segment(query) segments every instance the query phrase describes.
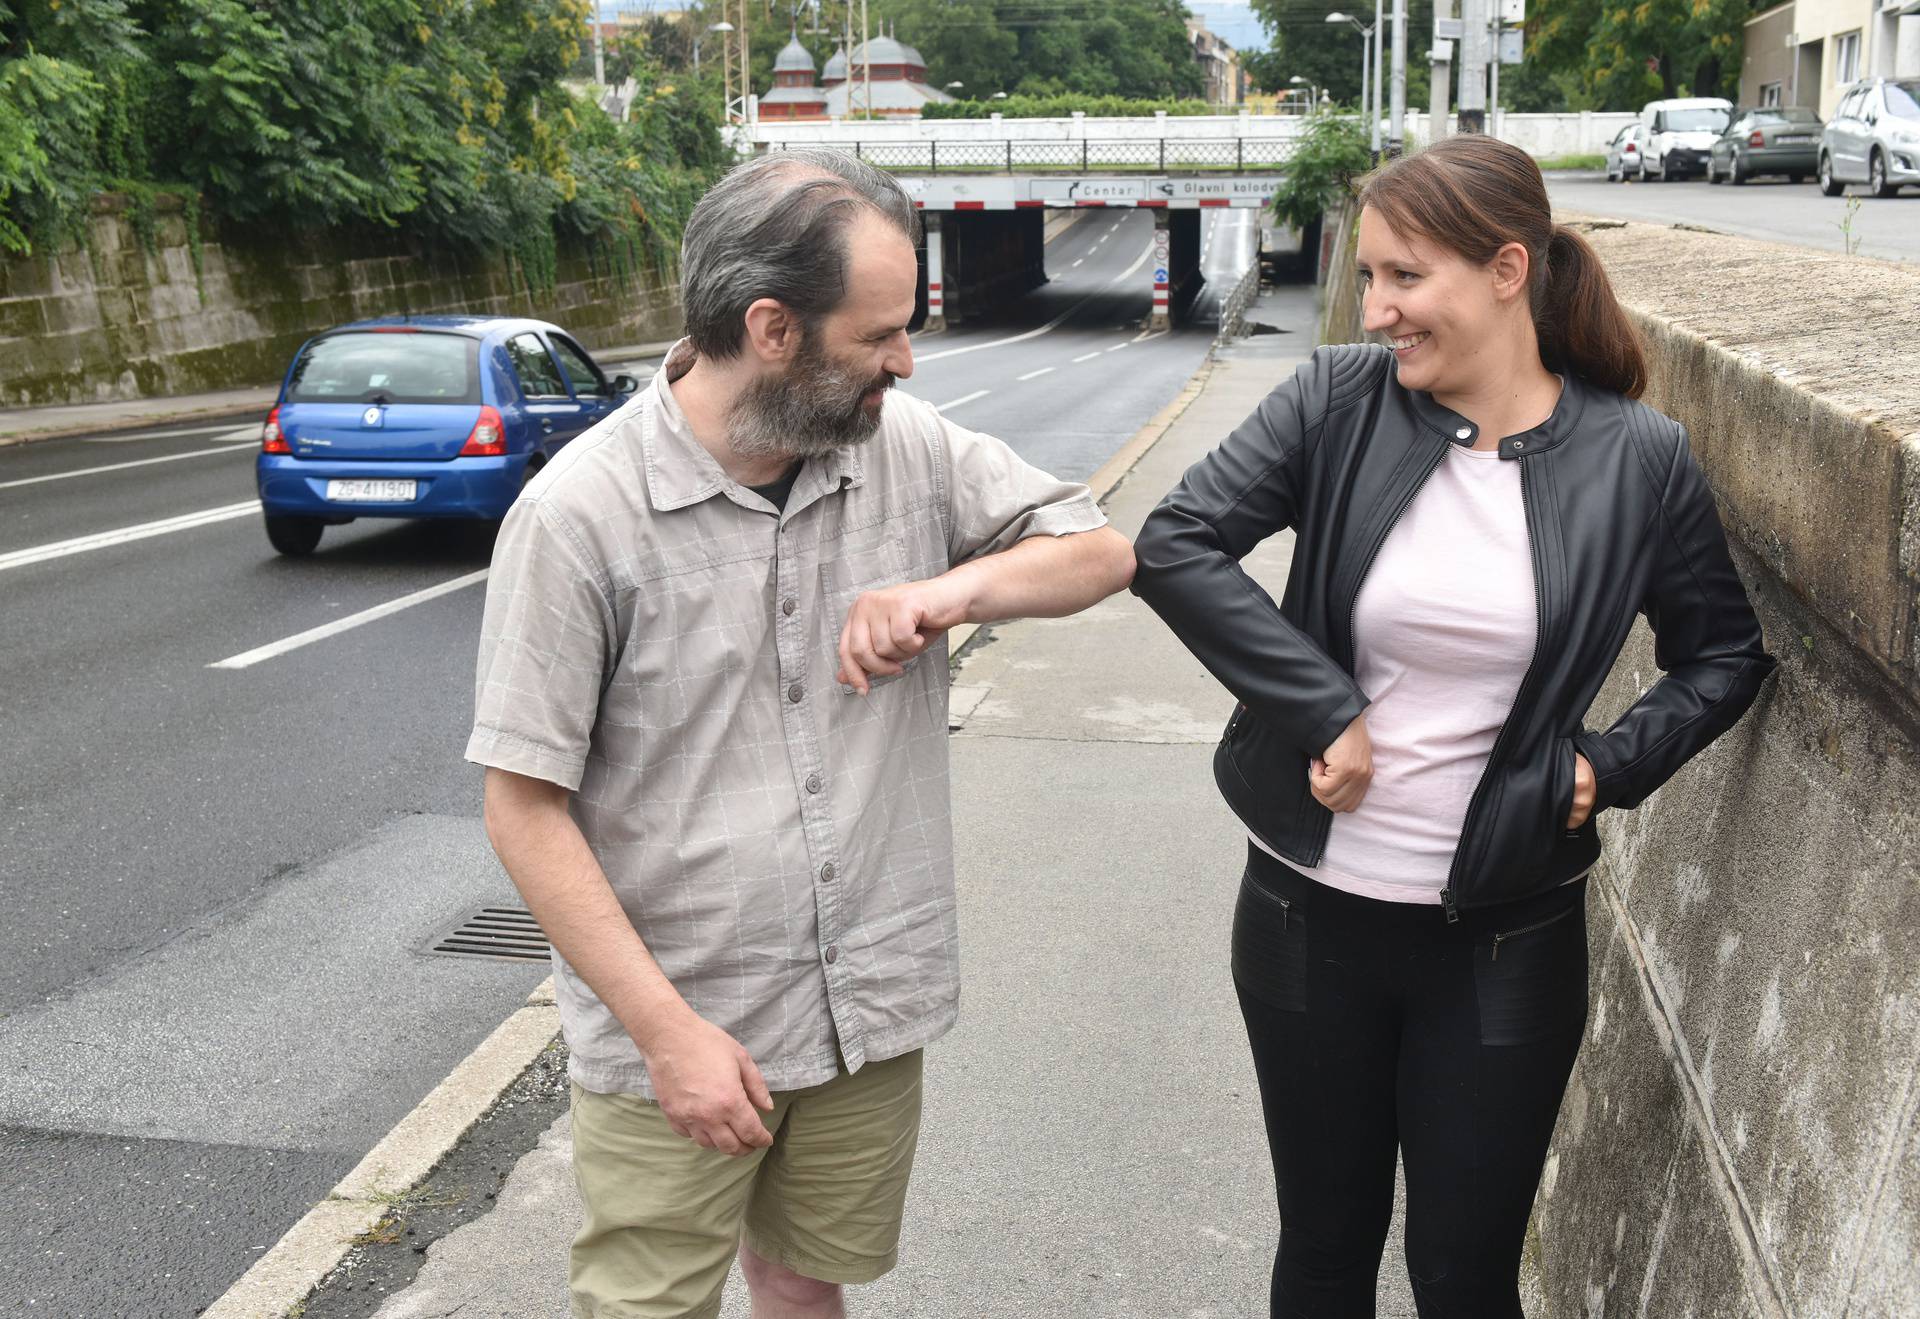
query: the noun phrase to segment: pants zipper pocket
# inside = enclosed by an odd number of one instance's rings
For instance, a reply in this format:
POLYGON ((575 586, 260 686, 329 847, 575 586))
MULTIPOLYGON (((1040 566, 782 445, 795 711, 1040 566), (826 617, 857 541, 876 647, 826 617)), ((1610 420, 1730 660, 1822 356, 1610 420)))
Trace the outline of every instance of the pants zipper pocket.
POLYGON ((1255 882, 1249 882, 1246 886, 1260 900, 1278 906, 1282 913, 1282 929, 1286 930, 1290 925, 1291 900, 1268 891, 1255 882))
POLYGON ((1502 942, 1536 932, 1569 917, 1579 910, 1579 906, 1572 906, 1555 915, 1521 928, 1495 934, 1490 961, 1497 961, 1500 946, 1502 942))

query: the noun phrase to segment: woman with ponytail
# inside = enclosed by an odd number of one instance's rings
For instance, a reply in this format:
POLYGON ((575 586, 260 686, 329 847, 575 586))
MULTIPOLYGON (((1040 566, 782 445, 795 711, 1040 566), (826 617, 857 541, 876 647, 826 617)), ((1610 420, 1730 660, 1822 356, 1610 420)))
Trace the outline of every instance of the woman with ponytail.
POLYGON ((1387 165, 1362 182, 1357 257, 1366 329, 1387 342, 1323 347, 1171 491, 1140 532, 1134 588, 1238 699, 1215 757, 1216 781, 1250 837, 1231 936, 1231 965, 1259 1080, 1282 1221, 1271 1291, 1272 1315, 1296 1319, 1371 1317, 1399 1157, 1407 1189, 1406 1261, 1421 1319, 1518 1319, 1518 1263, 1529 1213, 1588 1009, 1585 876, 1601 855, 1595 815, 1634 807, 1742 715, 1772 666, 1705 482, 1676 423, 1638 402, 1648 375, 1641 345, 1589 244, 1552 220, 1542 175, 1526 153, 1485 136, 1459 136, 1387 165), (1637 616, 1653 627, 1662 677, 1606 730, 1582 722, 1637 616), (1277 604, 1239 566, 1255 544, 1286 528, 1296 536, 1286 593, 1277 604))

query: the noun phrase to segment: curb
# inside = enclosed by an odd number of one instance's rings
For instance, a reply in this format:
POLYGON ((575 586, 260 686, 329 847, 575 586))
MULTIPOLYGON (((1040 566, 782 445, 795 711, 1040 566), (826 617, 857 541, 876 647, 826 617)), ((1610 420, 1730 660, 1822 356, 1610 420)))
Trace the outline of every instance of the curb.
MULTIPOLYGON (((424 1179, 496 1100, 555 1038, 560 1028, 553 981, 549 978, 410 1112, 317 1204, 202 1314, 202 1319, 282 1319, 311 1293, 354 1247, 354 1238, 372 1229, 391 1209, 394 1200, 424 1179)), ((1213 371, 1215 343, 1178 394, 1086 481, 1097 502, 1104 502, 1201 393, 1213 371)), ((962 650, 988 625, 969 624, 950 632, 950 664, 958 664, 962 650)))
POLYGON ((0 433, 0 448, 80 435, 106 435, 129 431, 188 424, 196 422, 245 421, 259 422, 273 403, 270 396, 258 406, 239 407, 228 405, 172 413, 162 417, 148 416, 104 422, 75 423, 40 429, 0 433))
POLYGON ((409 1113, 334 1188, 201 1315, 205 1319, 280 1319, 312 1292, 354 1246, 353 1238, 372 1229, 391 1210, 394 1199, 422 1181, 468 1130, 558 1034, 560 1020, 550 977, 409 1113))

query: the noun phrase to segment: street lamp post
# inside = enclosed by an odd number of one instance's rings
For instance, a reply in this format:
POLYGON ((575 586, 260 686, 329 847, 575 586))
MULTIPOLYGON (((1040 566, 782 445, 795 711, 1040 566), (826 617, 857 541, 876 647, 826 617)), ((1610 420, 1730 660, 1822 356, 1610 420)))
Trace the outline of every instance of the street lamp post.
POLYGON ((1317 113, 1319 108, 1319 87, 1310 80, 1300 75, 1294 75, 1289 78, 1289 84, 1297 86, 1303 86, 1309 89, 1309 114, 1317 113))
POLYGON ((1330 23, 1347 23, 1356 29, 1363 38, 1362 48, 1363 60, 1362 83, 1360 99, 1361 112, 1367 116, 1369 121, 1369 145, 1374 157, 1378 157, 1380 146, 1378 112, 1369 100, 1370 72, 1377 78, 1377 70, 1373 70, 1371 62, 1372 56, 1374 28, 1343 12, 1337 11, 1326 16, 1326 21, 1330 23))
MULTIPOLYGON (((696 33, 693 44, 693 69, 695 76, 699 77, 700 67, 700 52, 704 33, 696 33)), ((705 31, 722 33, 723 44, 726 39, 725 34, 733 32, 735 27, 729 22, 723 21, 709 25, 705 31)), ((722 64, 727 68, 730 74, 730 64, 722 64)))

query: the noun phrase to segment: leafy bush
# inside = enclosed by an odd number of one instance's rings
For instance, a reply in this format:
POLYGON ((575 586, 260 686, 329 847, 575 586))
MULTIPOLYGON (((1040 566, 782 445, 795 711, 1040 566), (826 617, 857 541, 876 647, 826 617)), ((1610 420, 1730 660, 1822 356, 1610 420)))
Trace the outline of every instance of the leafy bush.
POLYGON ((921 111, 924 119, 985 119, 998 112, 1005 118, 1066 118, 1080 110, 1090 117, 1149 117, 1159 110, 1176 117, 1231 113, 1203 100, 1157 100, 1063 94, 1049 96, 1014 95, 998 100, 973 100, 926 104, 921 111))
POLYGON ((1329 204, 1351 192, 1354 178, 1371 168, 1371 155, 1367 135, 1360 120, 1323 113, 1309 119, 1306 129, 1288 160, 1285 176, 1273 199, 1273 212, 1280 221, 1302 230, 1324 213, 1329 204))

